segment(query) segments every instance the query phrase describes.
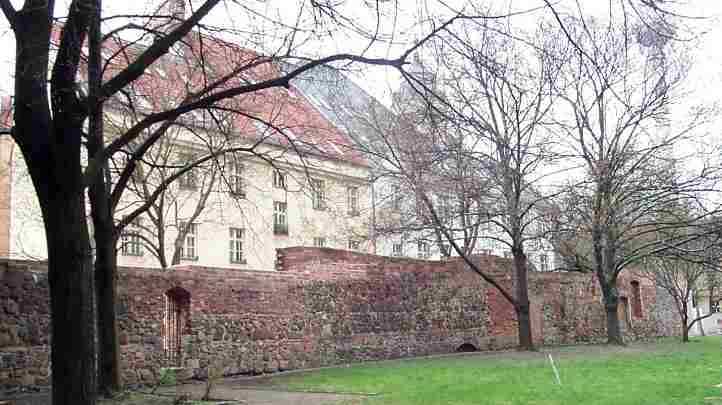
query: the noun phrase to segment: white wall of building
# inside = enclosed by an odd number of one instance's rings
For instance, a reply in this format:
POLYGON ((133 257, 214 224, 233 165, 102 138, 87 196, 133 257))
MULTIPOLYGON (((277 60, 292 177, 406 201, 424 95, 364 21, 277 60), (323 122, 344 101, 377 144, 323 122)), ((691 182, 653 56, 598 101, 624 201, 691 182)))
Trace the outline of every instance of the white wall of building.
MULTIPOLYGON (((216 267, 225 267, 262 270, 274 270, 276 256, 275 249, 291 246, 312 246, 315 238, 324 238, 326 247, 348 248, 350 239, 359 243, 358 250, 368 250, 369 205, 368 168, 340 161, 308 157, 302 164, 296 156, 271 146, 265 146, 258 150, 268 156, 275 156, 274 165, 286 174, 287 190, 274 187, 273 182, 274 167, 257 157, 243 158, 246 198, 241 199, 231 195, 225 182, 218 182, 217 189, 209 198, 204 211, 197 219, 197 260, 181 262, 216 267), (230 227, 245 229, 243 249, 245 263, 232 263, 230 259, 230 227), (275 234, 273 223, 274 201, 286 202, 287 206, 288 235, 275 234), (308 185, 308 177, 325 181, 326 208, 322 210, 313 209, 312 193, 308 185), (359 210, 357 215, 350 215, 348 207, 348 187, 356 187, 358 191, 359 210)), ((43 224, 33 187, 21 156, 15 153, 12 175, 12 203, 10 233, 10 258, 27 259, 41 260, 47 257, 43 224)), ((174 240, 178 232, 177 223, 190 217, 198 197, 198 191, 184 190, 178 192, 170 211, 173 215, 167 219, 166 235, 167 259, 171 259, 174 240)), ((146 248, 140 256, 125 255, 119 251, 118 260, 119 265, 159 267, 159 262, 146 248)), ((139 203, 126 193, 126 200, 119 204, 118 219, 129 212, 139 203)), ((151 222, 146 217, 141 219, 146 226, 151 222)))
MULTIPOLYGON (((689 334, 691 336, 700 336, 704 333, 706 335, 718 335, 722 334, 722 313, 719 312, 719 306, 717 306, 716 311, 712 313, 712 315, 698 322, 690 329, 689 334)), ((693 319, 697 317, 706 315, 710 313, 710 309, 709 300, 706 298, 702 298, 694 302, 690 302, 689 309, 689 319, 693 319), (697 306, 693 306, 695 303, 697 306)))

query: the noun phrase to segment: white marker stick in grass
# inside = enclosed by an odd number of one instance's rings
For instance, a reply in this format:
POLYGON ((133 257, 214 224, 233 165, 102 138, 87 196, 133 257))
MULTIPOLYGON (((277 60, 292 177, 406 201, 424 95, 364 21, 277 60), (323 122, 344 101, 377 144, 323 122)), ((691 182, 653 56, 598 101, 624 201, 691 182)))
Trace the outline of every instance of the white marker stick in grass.
POLYGON ((551 354, 549 352, 548 357, 548 358, 555 376, 556 382, 560 387, 562 384, 560 378, 559 372, 554 362, 551 354))

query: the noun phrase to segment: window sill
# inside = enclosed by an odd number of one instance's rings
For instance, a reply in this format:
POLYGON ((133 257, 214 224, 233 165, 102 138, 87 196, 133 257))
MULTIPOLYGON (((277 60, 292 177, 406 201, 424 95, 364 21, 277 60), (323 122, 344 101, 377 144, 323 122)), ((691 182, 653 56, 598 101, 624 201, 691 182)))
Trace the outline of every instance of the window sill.
POLYGON ((144 256, 143 253, 133 254, 135 253, 121 253, 121 256, 126 257, 142 257, 144 256))
POLYGON ((229 193, 232 198, 239 199, 246 199, 246 194, 244 193, 239 193, 231 192, 229 193))
POLYGON ((184 256, 180 258, 180 259, 184 261, 198 261, 198 256, 192 257, 188 257, 184 256))
POLYGON ((230 263, 234 265, 246 265, 247 263, 247 261, 245 260, 235 261, 237 260, 230 260, 230 263))

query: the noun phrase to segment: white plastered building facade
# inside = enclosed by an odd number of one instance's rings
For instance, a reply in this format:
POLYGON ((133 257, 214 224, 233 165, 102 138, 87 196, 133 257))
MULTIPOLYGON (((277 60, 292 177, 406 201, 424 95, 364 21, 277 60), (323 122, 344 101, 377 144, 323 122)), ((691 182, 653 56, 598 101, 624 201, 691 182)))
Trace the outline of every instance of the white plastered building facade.
MULTIPOLYGON (((266 270, 275 269, 276 249, 291 246, 314 246, 365 251, 369 248, 368 237, 368 168, 362 164, 310 155, 301 157, 275 145, 260 145, 257 152, 271 162, 250 154, 240 157, 244 195, 232 192, 225 181, 217 181, 203 210, 194 221, 194 231, 186 237, 181 264, 193 264, 212 267, 266 270)), ((47 255, 43 224, 34 190, 22 157, 12 142, 4 142, 0 145, 4 159, 0 175, 7 184, 4 191, 9 193, 8 215, 0 223, 7 238, 5 256, 12 259, 45 260, 47 255)), ((191 187, 180 188, 178 181, 170 187, 175 193, 165 224, 165 256, 171 259, 179 226, 191 216, 199 197, 199 191, 191 187)), ((159 261, 141 241, 126 235, 118 241, 118 264, 124 266, 159 267, 159 261)), ((118 205, 117 220, 134 209, 141 202, 127 192, 118 205)), ((153 238, 148 231, 149 220, 145 214, 140 216, 142 236, 153 238)), ((187 150, 195 147, 188 143, 187 150)))

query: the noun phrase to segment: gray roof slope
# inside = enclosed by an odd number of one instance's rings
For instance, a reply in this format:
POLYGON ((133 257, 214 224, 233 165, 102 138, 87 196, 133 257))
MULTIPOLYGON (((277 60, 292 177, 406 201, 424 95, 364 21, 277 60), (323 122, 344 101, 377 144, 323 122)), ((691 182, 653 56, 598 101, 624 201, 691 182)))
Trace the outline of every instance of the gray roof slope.
MULTIPOLYGON (((377 129, 379 120, 389 122, 393 121, 393 112, 386 107, 337 69, 323 65, 305 72, 292 81, 292 85, 299 90, 307 100, 338 128, 344 131, 361 150, 366 150, 371 143, 382 141, 377 129)), ((373 158, 367 156, 372 166, 376 163, 373 158)), ((287 69, 294 68, 288 64, 287 69)))

